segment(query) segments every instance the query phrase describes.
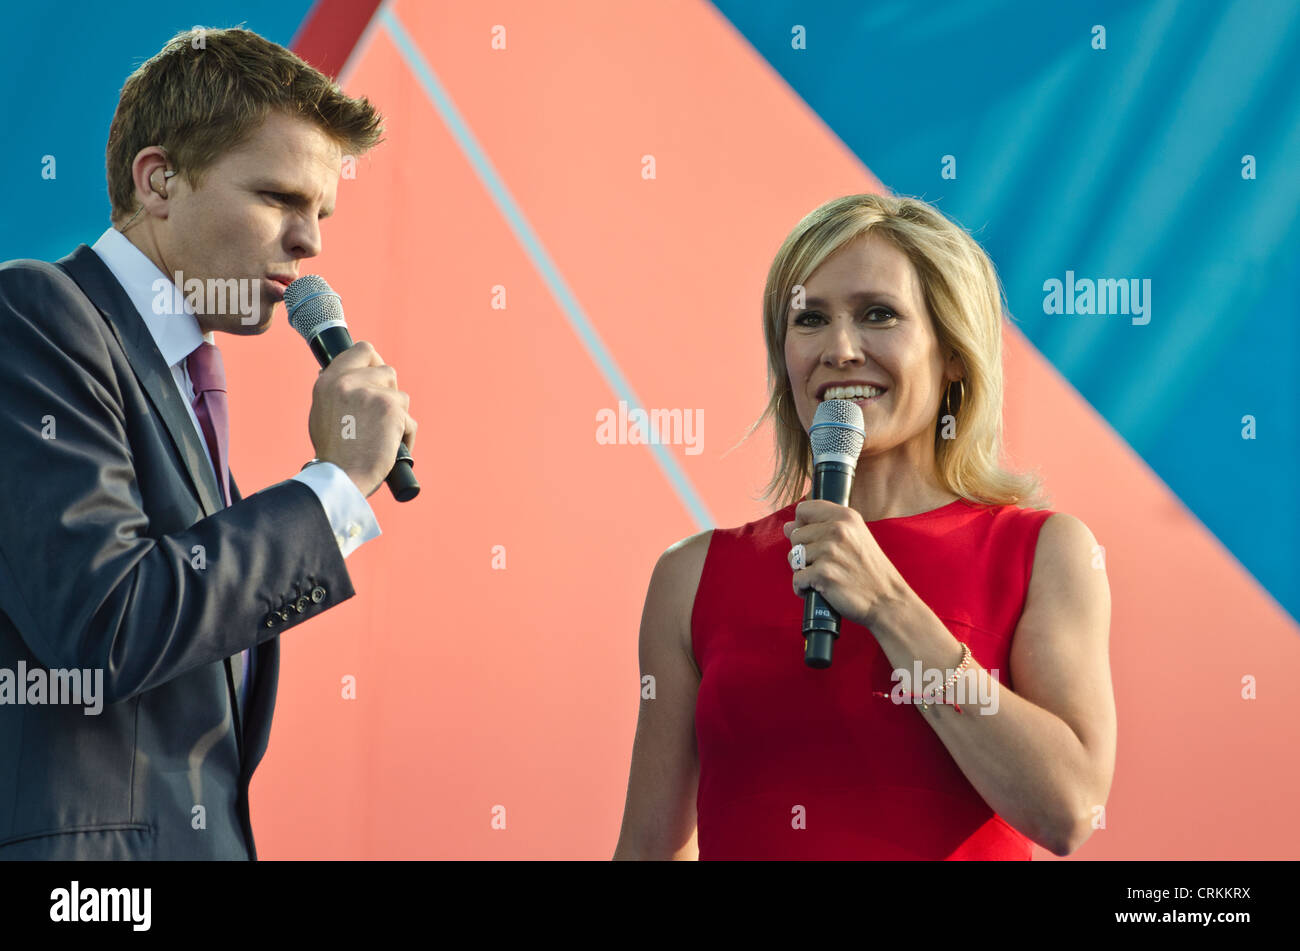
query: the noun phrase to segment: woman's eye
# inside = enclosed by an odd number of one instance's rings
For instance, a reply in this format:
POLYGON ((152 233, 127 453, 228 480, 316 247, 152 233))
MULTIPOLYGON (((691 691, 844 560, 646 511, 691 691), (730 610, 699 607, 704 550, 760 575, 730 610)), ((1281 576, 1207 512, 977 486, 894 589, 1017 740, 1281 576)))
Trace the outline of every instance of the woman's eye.
MULTIPOLYGON (((873 319, 868 321, 874 323, 882 323, 896 318, 896 314, 884 306, 876 306, 865 312, 864 316, 870 318, 874 315, 880 315, 880 320, 873 319)), ((806 321, 823 321, 827 318, 817 312, 805 312, 794 318, 795 325, 810 326, 806 321)))

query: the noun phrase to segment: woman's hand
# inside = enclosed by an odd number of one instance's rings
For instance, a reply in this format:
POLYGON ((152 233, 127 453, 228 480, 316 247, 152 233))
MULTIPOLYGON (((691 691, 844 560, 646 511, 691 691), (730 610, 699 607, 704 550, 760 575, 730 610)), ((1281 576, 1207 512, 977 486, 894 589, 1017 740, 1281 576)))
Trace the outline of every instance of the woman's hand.
POLYGON ((785 523, 784 531, 791 544, 804 544, 806 567, 793 573, 793 589, 802 598, 810 588, 818 591, 843 618, 869 628, 887 603, 900 597, 907 588, 906 582, 882 551, 858 512, 853 508, 822 500, 806 500, 795 508, 795 521, 785 523))

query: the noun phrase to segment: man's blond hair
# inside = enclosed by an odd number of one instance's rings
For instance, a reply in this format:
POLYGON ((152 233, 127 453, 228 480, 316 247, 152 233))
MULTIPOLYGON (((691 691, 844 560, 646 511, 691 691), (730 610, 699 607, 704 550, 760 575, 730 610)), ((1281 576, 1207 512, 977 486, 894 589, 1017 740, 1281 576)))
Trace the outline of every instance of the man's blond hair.
POLYGON ((361 155, 382 140, 382 117, 366 98, 348 98, 335 82, 286 49, 244 29, 208 29, 197 27, 176 34, 158 53, 139 67, 125 82, 110 129, 106 154, 107 174, 112 220, 117 225, 137 210, 132 164, 139 151, 152 145, 164 148, 176 170, 193 189, 200 186, 205 172, 226 153, 249 140, 273 111, 310 120, 340 146, 344 155, 361 155))

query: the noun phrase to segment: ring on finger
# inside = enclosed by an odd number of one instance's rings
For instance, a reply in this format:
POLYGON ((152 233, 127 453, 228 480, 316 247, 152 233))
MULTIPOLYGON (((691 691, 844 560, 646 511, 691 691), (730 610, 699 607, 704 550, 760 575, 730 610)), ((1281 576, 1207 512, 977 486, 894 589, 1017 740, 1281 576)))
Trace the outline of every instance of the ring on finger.
POLYGON ((788 557, 792 570, 797 571, 801 570, 807 567, 806 554, 806 549, 804 544, 800 543, 793 546, 788 557))

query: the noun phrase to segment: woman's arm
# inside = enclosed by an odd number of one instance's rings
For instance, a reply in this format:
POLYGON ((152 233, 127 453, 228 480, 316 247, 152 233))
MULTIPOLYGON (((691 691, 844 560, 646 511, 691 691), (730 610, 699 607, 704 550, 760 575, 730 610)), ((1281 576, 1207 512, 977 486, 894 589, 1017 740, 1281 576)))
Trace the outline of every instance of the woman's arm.
POLYGON ((669 548, 656 563, 644 606, 639 637, 639 660, 642 677, 653 676, 654 699, 648 699, 643 685, 624 814, 614 859, 697 859, 695 802, 699 772, 694 719, 700 676, 694 662, 690 624, 691 614, 712 532, 697 534, 669 548))
MULTIPOLYGON (((1094 537, 1084 523, 1068 514, 1056 513, 1041 526, 1025 608, 1015 632, 1010 657, 1015 694, 998 683, 990 684, 997 712, 981 716, 978 703, 962 704, 962 714, 945 705, 932 705, 923 714, 969 781, 994 811, 1035 842, 1062 856, 1072 853, 1090 836, 1096 807, 1105 805, 1113 777, 1116 746, 1116 718, 1108 655, 1110 592, 1094 537)), ((962 654, 959 643, 937 617, 910 589, 881 609, 872 630, 895 669, 911 670, 917 658, 925 668, 954 668, 962 654)), ((981 667, 967 683, 973 689, 975 676, 992 680, 981 667)))

